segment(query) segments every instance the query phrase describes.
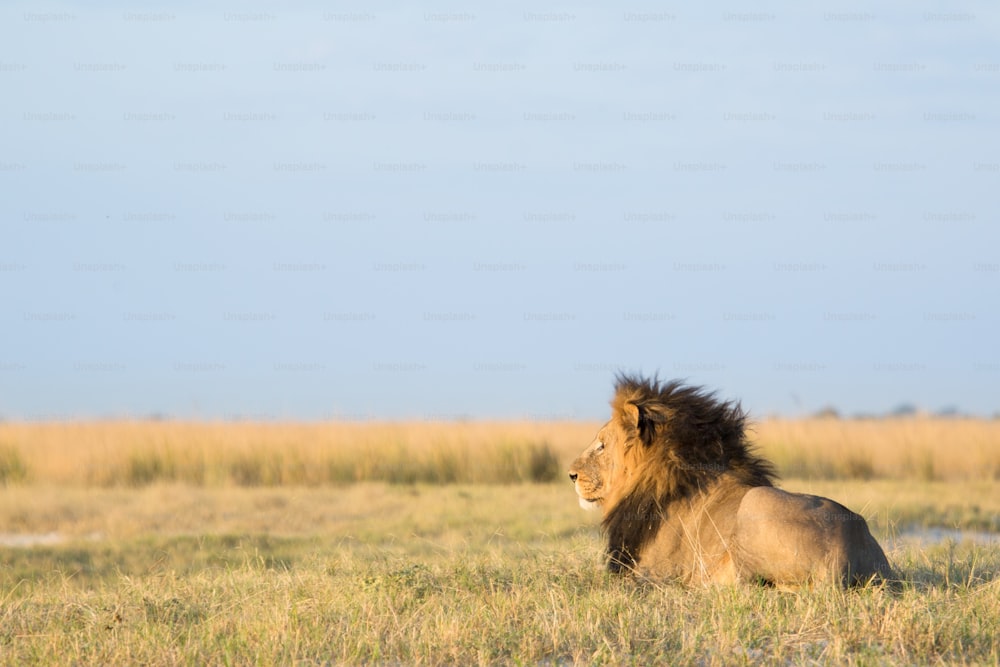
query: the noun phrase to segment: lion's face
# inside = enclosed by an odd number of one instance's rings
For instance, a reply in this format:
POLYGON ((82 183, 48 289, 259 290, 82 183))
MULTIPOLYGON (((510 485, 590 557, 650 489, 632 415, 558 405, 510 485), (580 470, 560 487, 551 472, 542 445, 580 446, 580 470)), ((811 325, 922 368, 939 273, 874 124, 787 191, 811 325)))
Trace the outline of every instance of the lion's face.
POLYGON ((581 507, 590 510, 603 506, 610 500, 614 490, 620 486, 618 479, 624 471, 624 455, 627 448, 627 437, 625 431, 617 421, 613 419, 601 428, 592 443, 572 464, 569 470, 569 476, 574 483, 581 507))

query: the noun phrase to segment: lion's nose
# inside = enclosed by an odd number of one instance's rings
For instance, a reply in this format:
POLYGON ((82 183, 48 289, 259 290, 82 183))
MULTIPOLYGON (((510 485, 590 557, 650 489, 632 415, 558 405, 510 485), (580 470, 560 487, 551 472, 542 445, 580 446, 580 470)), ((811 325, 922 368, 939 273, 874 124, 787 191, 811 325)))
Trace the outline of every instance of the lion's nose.
POLYGON ((570 471, 569 476, 572 482, 576 483, 578 476, 578 474, 570 471))

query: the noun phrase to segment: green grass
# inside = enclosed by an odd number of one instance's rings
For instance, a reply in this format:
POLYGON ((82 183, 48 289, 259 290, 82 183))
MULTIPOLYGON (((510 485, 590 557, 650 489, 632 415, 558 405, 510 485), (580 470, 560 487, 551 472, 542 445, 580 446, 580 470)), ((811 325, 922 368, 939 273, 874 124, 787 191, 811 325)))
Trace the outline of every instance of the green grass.
MULTIPOLYGON (((888 554, 906 580, 901 591, 819 589, 788 593, 751 586, 698 589, 643 585, 603 572, 597 516, 578 510, 570 484, 410 486, 362 484, 339 488, 298 487, 205 489, 179 485, 126 489, 0 488, 0 530, 55 532, 70 538, 60 545, 0 549, 0 664, 804 664, 997 663, 1000 659, 1000 546, 951 541, 922 548, 901 541, 888 554)), ((788 488, 824 491, 869 516, 879 538, 887 545, 903 520, 927 505, 946 527, 959 510, 934 511, 934 501, 946 508, 997 507, 1000 499, 994 486, 963 490, 943 483, 879 483, 788 482, 788 488)))
POLYGON ((895 596, 878 589, 845 592, 827 589, 791 594, 750 586, 701 590, 636 585, 598 570, 588 550, 449 550, 430 557, 416 557, 299 538, 280 540, 247 537, 197 541, 186 538, 127 545, 116 556, 137 566, 123 571, 106 551, 85 559, 78 548, 39 549, 34 563, 13 565, 24 577, 13 587, 6 581, 0 624, 0 661, 9 664, 109 664, 342 663, 469 664, 561 662, 611 664, 773 662, 781 663, 882 664, 945 662, 995 663, 1000 656, 996 635, 1000 549, 964 546, 905 554, 902 564, 912 572, 909 585, 895 596))
MULTIPOLYGON (((880 663, 955 661, 996 662, 996 590, 998 553, 976 556, 952 554, 951 582, 933 568, 897 596, 878 590, 844 592, 826 589, 797 595, 750 587, 691 590, 636 585, 598 571, 582 553, 523 552, 510 555, 452 552, 427 561, 355 551, 309 556, 283 563, 253 538, 245 539, 242 562, 215 562, 202 569, 172 569, 167 561, 154 571, 138 575, 119 574, 91 589, 56 576, 8 595, 0 621, 0 644, 6 664, 82 662, 89 664, 292 664, 296 662, 442 664, 546 663, 613 664, 773 662, 880 663)), ((270 543, 280 553, 302 550, 302 544, 270 543)), ((929 556, 932 563, 944 563, 944 555, 929 556)))

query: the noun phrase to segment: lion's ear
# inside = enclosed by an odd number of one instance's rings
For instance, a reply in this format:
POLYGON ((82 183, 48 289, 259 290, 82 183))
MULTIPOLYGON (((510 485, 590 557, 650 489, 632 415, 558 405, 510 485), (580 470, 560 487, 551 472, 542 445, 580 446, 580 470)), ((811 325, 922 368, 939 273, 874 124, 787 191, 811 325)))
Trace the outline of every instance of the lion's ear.
POLYGON ((653 439, 657 421, 661 412, 657 410, 652 411, 634 402, 629 401, 622 404, 618 415, 623 427, 637 434, 641 442, 646 445, 651 444, 653 439))
POLYGON ((624 423, 631 428, 638 429, 641 418, 639 406, 632 402, 626 402, 622 407, 622 418, 624 423))

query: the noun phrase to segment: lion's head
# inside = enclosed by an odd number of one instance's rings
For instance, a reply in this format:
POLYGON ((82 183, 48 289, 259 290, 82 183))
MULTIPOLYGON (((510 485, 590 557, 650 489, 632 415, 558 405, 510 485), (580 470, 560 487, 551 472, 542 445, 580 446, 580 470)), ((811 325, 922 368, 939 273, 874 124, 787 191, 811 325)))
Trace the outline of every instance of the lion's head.
POLYGON ((648 494, 658 498, 681 497, 727 471, 735 472, 755 484, 768 483, 775 474, 770 464, 753 455, 745 437, 745 415, 738 403, 719 402, 711 393, 673 381, 661 384, 657 379, 641 379, 622 375, 617 378, 615 394, 611 402, 612 417, 598 432, 593 442, 571 465, 570 474, 582 506, 587 509, 601 507, 610 512, 623 497, 634 494, 648 494))
POLYGON ((596 509, 613 500, 615 490, 625 487, 620 473, 627 470, 625 455, 629 447, 628 434, 618 420, 611 420, 600 429, 592 443, 573 463, 570 470, 570 478, 574 483, 581 507, 590 510, 596 509))
POLYGON ((603 524, 610 538, 609 554, 612 566, 630 565, 641 547, 656 534, 666 506, 703 488, 725 473, 731 474, 748 486, 770 485, 775 474, 771 465, 753 454, 744 435, 745 415, 738 403, 721 402, 708 392, 676 382, 662 382, 619 374, 611 403, 612 417, 599 431, 593 442, 571 465, 569 472, 582 506, 587 509, 601 508, 604 513, 603 524))

